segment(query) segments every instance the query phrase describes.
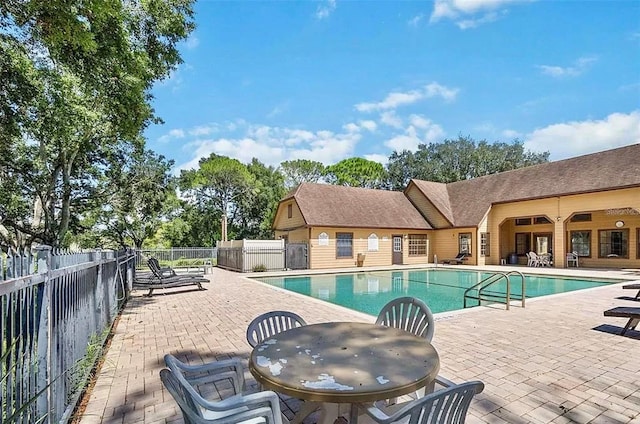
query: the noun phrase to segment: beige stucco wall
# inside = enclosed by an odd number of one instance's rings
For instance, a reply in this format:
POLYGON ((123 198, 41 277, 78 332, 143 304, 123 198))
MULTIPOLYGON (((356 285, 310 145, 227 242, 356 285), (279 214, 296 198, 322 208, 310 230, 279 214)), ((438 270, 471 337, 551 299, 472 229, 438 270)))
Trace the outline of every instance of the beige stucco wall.
POLYGON ((463 263, 471 265, 476 265, 478 256, 478 230, 474 227, 469 227, 467 228, 457 228, 441 230, 437 230, 433 232, 433 240, 431 246, 431 254, 430 259, 433 260, 433 255, 437 255, 438 261, 440 263, 444 260, 454 258, 459 254, 459 234, 464 233, 470 233, 472 238, 471 241, 471 248, 472 246, 471 256, 463 263))
POLYGON ((311 229, 310 248, 310 269, 317 269, 352 267, 357 266, 357 257, 359 253, 365 255, 363 266, 387 266, 392 264, 392 235, 399 235, 403 236, 403 264, 415 264, 428 263, 429 251, 423 256, 409 256, 408 238, 403 235, 413 234, 425 234, 429 237, 430 231, 415 231, 384 229, 345 228, 331 227, 318 227, 311 229), (336 233, 344 233, 353 233, 353 258, 336 258, 336 233), (369 250, 369 237, 372 233, 378 237, 378 250, 369 250), (329 238, 326 245, 321 245, 319 238, 320 233, 326 233, 329 238))
POLYGON ((451 225, 446 219, 433 205, 415 185, 411 184, 405 192, 405 194, 411 201, 414 205, 434 228, 449 228, 451 225))
POLYGON ((279 231, 296 229, 305 226, 305 222, 301 212, 296 202, 292 199, 280 203, 274 220, 273 228, 279 231), (292 217, 288 218, 288 206, 292 204, 292 217))
POLYGON ((541 233, 546 232, 553 232, 554 267, 563 267, 565 263, 567 244, 567 230, 592 228, 592 258, 581 261, 581 265, 597 267, 639 267, 637 231, 640 226, 640 215, 611 215, 608 211, 629 208, 640 212, 640 187, 620 190, 567 196, 494 205, 489 213, 487 230, 491 233, 492 244, 490 257, 485 259, 487 264, 498 264, 501 257, 515 250, 515 232, 541 233), (597 258, 598 246, 598 229, 615 229, 615 221, 622 219, 625 223, 624 228, 629 228, 629 258, 597 258), (512 218, 545 216, 553 223, 527 226, 515 226, 512 218), (570 218, 573 214, 591 212, 593 217, 592 222, 578 223, 571 223, 570 218), (501 224, 503 228, 502 234, 500 230, 501 224), (499 238, 501 243, 495 243, 499 238))

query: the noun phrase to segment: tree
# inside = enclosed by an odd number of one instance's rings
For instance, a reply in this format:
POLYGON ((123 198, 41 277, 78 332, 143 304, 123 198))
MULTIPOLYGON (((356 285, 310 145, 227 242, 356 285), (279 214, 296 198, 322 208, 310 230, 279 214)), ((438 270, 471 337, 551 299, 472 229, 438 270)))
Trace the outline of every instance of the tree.
POLYGON ((142 149, 141 131, 155 118, 150 105, 150 89, 154 81, 166 77, 181 61, 175 45, 193 29, 191 0, 115 1, 103 2, 95 1, 73 4, 63 0, 35 1, 8 0, 0 4, 0 175, 4 190, 13 190, 0 198, 0 210, 4 210, 0 234, 13 244, 27 245, 35 241, 59 246, 69 232, 80 228, 79 219, 102 201, 109 168, 120 166, 126 154, 142 149))
POLYGON ((285 195, 284 178, 278 170, 271 166, 266 166, 257 159, 253 158, 251 163, 247 165, 247 169, 252 175, 255 181, 255 186, 252 195, 244 198, 239 202, 238 227, 236 233, 238 238, 246 238, 269 239, 273 238, 273 232, 271 228, 279 200, 285 195))
POLYGON ((387 177, 386 171, 380 163, 357 157, 343 160, 333 165, 327 167, 325 171, 325 178, 328 183, 353 187, 374 188, 380 188, 384 187, 387 177))
POLYGON ((284 178, 284 183, 286 190, 290 190, 303 182, 310 182, 315 183, 321 181, 325 171, 325 166, 320 162, 303 159, 299 159, 295 160, 281 162, 279 170, 284 178))
POLYGON ((180 187, 184 195, 188 197, 190 203, 197 206, 202 210, 212 207, 221 217, 221 241, 227 241, 227 224, 229 216, 235 216, 239 203, 248 196, 252 196, 255 179, 244 164, 234 159, 212 153, 209 157, 200 160, 198 170, 182 170, 180 178, 180 187))
POLYGON ((442 143, 422 144, 415 153, 407 151, 393 152, 387 165, 390 187, 397 190, 405 188, 411 178, 445 183, 474 178, 541 163, 548 162, 549 152, 537 153, 525 151, 522 141, 514 140, 511 144, 500 142, 490 144, 484 140, 477 142, 470 137, 459 136, 457 140, 445 139, 442 143))
POLYGON ((103 210, 105 231, 103 233, 105 238, 112 240, 122 247, 130 246, 132 242, 136 248, 142 248, 144 241, 154 235, 159 228, 164 212, 168 212, 167 208, 176 204, 175 188, 173 180, 169 173, 174 162, 146 149, 142 154, 136 154, 131 157, 130 164, 113 178, 111 186, 114 193, 103 210), (173 197, 173 202, 169 201, 173 197))

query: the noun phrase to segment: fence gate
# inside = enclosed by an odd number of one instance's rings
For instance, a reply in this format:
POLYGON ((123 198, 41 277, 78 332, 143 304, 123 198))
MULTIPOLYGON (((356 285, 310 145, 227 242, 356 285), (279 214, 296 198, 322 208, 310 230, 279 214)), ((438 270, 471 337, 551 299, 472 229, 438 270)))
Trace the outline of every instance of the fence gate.
POLYGON ((285 267, 289 269, 308 269, 308 247, 307 243, 287 243, 286 248, 286 260, 285 267))

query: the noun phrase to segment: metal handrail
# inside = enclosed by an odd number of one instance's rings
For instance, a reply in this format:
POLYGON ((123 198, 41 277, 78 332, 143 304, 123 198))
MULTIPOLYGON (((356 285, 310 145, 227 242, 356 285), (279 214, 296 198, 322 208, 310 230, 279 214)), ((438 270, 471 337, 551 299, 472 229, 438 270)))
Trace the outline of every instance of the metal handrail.
POLYGON ((506 273, 504 272, 495 272, 478 283, 465 290, 463 300, 465 309, 467 306, 467 297, 469 292, 473 290, 477 290, 477 296, 479 303, 481 300, 482 292, 490 286, 504 278, 506 281, 506 294, 505 299, 506 309, 509 310, 511 297, 511 282, 509 278, 510 275, 519 275, 521 278, 521 303, 523 308, 525 307, 526 291, 525 277, 523 273, 519 271, 513 270, 506 273))

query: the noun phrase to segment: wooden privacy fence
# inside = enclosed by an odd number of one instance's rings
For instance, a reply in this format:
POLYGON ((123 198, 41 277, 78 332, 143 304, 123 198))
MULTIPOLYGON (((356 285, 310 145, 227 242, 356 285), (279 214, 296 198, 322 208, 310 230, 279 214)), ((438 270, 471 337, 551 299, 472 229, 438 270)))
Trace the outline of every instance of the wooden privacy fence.
POLYGON ((135 269, 135 256, 131 250, 115 251, 64 252, 42 246, 32 250, 13 251, 0 255, 0 390, 1 422, 30 423, 40 422, 51 423, 67 422, 71 416, 97 355, 90 355, 90 350, 100 351, 110 328, 130 291, 135 269))

